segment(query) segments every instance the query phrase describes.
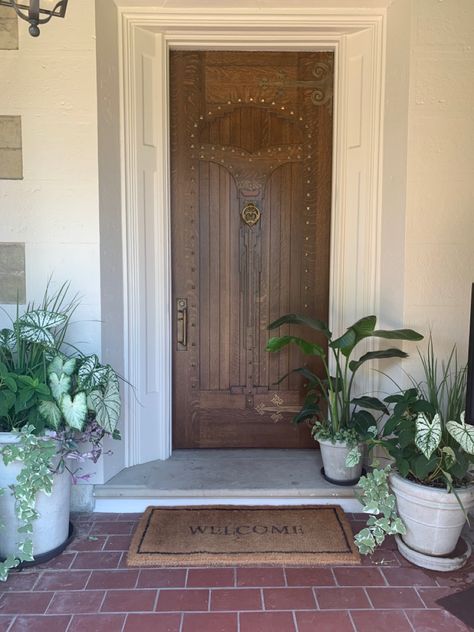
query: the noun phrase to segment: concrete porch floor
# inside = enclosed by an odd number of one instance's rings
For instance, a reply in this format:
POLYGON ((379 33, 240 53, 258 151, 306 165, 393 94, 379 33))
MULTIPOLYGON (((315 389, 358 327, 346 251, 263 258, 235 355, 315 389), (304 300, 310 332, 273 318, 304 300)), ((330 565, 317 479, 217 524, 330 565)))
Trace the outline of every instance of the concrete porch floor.
POLYGON ((319 450, 176 450, 167 461, 155 461, 125 469, 105 484, 95 486, 95 512, 135 512, 144 510, 148 505, 233 504, 338 504, 346 511, 357 512, 361 507, 354 494, 354 487, 335 486, 325 481, 321 474, 321 459, 319 450))

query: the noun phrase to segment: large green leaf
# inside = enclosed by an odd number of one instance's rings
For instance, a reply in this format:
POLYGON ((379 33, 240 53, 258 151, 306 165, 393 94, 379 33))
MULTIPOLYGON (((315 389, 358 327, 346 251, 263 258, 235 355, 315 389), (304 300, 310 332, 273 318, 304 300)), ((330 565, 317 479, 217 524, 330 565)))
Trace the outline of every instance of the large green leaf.
POLYGON ((432 454, 438 447, 440 443, 442 434, 442 426, 439 414, 436 414, 433 418, 431 422, 424 413, 420 413, 416 420, 416 425, 415 444, 428 460, 430 459, 432 454))
POLYGON ((53 312, 48 310, 37 309, 28 312, 18 319, 18 332, 20 337, 25 341, 47 345, 54 346, 55 342, 54 336, 49 330, 55 327, 61 326, 65 324, 67 320, 67 315, 62 313, 53 312))
POLYGON ((425 480, 436 468, 438 464, 438 460, 436 456, 428 460, 424 454, 421 454, 412 461, 414 475, 421 481, 425 480))
POLYGON ((0 330, 0 347, 11 351, 15 348, 16 342, 16 337, 14 331, 9 329, 5 328, 0 330))
POLYGON ((391 349, 372 351, 368 352, 356 361, 352 361, 349 363, 349 367, 352 372, 358 370, 361 365, 370 360, 377 359, 396 358, 404 358, 408 357, 408 354, 400 350, 401 349, 391 348, 391 349))
POLYGON ((16 397, 15 393, 9 390, 0 390, 0 417, 6 417, 12 407, 15 403, 16 397))
POLYGON ((357 336, 355 331, 351 327, 340 337, 332 341, 329 345, 331 348, 338 349, 346 356, 349 356, 357 342, 357 336))
POLYGON ((377 425, 373 416, 373 415, 366 410, 358 410, 352 414, 351 424, 362 438, 367 434, 373 434, 368 430, 377 425))
POLYGON ((448 431, 451 435, 461 446, 468 454, 474 454, 474 426, 465 424, 465 414, 463 411, 460 422, 452 421, 448 421, 446 425, 448 431))
POLYGON ((359 320, 350 327, 348 329, 342 336, 331 343, 331 347, 338 349, 347 357, 349 356, 356 345, 363 339, 371 335, 375 327, 376 321, 376 317, 373 315, 369 315, 359 320))
POLYGON ((69 394, 63 395, 60 404, 61 410, 65 418, 67 424, 72 428, 81 431, 87 416, 88 409, 87 408, 87 400, 85 392, 80 392, 75 395, 73 400, 69 394))
POLYGON ((120 417, 121 404, 118 379, 112 369, 109 369, 107 384, 104 389, 97 389, 91 392, 89 396, 89 402, 93 410, 96 414, 96 421, 103 429, 112 434, 120 417))
POLYGON ((39 411, 44 420, 54 428, 58 429, 61 423, 62 415, 61 411, 56 403, 51 401, 42 401, 39 406, 39 411))
POLYGON ((321 411, 320 407, 316 404, 311 406, 306 406, 298 413, 293 417, 292 422, 294 424, 298 424, 305 420, 313 418, 318 416, 321 411))
POLYGON ((331 333, 326 323, 322 321, 311 318, 307 316, 291 313, 293 314, 287 314, 272 322, 268 327, 270 331, 283 325, 292 324, 297 324, 309 326, 311 328, 322 333, 329 339, 331 337, 331 333))
POLYGON ((7 373, 0 376, 0 380, 6 388, 14 393, 18 392, 17 391, 17 384, 15 380, 12 376, 14 374, 11 374, 7 372, 7 373))
POLYGON ((311 355, 320 357, 324 357, 325 353, 324 349, 320 346, 314 343, 312 343, 301 338, 293 336, 283 336, 281 337, 276 337, 268 339, 266 350, 273 352, 278 351, 289 344, 295 344, 307 355, 311 355))
POLYGON ((82 360, 78 371, 79 387, 88 390, 95 388, 100 385, 105 385, 107 381, 110 367, 101 365, 97 356, 95 355, 90 355, 82 360))
POLYGON ((59 402, 64 395, 69 393, 71 385, 71 377, 65 374, 61 373, 59 376, 55 373, 51 373, 49 376, 49 384, 53 395, 55 399, 59 402))
POLYGON ((363 340, 362 339, 371 335, 375 328, 376 322, 377 320, 375 315, 371 315, 364 317, 356 322, 351 327, 355 332, 357 336, 358 340, 363 340))
POLYGON ((59 378, 63 374, 70 376, 73 374, 75 368, 76 362, 76 358, 71 358, 65 359, 57 354, 53 359, 48 366, 48 373, 50 374, 55 373, 59 378))
POLYGON ((292 373, 298 373, 304 377, 311 385, 315 385, 319 384, 321 380, 320 379, 316 374, 306 367, 300 367, 298 368, 293 370, 292 373))
POLYGON ((388 414, 388 409, 383 402, 379 399, 374 397, 366 396, 355 398, 352 399, 351 403, 363 408, 380 411, 388 414))
POLYGON ((370 335, 373 337, 396 340, 419 341, 423 339, 423 335, 411 329, 399 329, 397 330, 376 330, 370 335))

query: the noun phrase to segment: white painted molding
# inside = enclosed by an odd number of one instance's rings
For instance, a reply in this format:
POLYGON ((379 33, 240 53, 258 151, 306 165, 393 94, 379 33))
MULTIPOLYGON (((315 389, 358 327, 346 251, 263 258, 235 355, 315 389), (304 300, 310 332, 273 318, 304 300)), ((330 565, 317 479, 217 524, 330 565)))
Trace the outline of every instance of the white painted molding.
MULTIPOLYGON (((139 8, 132 11, 128 8, 119 9, 121 26, 120 42, 122 127, 124 274, 125 345, 126 377, 136 389, 136 396, 130 391, 125 400, 125 438, 128 448, 127 466, 168 457, 171 453, 171 293, 168 116, 168 52, 170 48, 184 48, 262 50, 334 50, 336 61, 331 263, 330 325, 340 332, 351 320, 378 310, 381 207, 380 203, 384 67, 385 9, 349 10, 217 9, 193 11, 185 8, 178 10, 139 8), (145 55, 153 70, 153 90, 144 90, 141 58, 145 55), (145 126, 153 131, 153 142, 143 142, 144 116, 152 117, 145 126), (152 183, 152 195, 143 190, 152 183), (144 104, 144 95, 154 103, 144 104)), ((366 376, 363 388, 370 390, 372 377, 366 376)))

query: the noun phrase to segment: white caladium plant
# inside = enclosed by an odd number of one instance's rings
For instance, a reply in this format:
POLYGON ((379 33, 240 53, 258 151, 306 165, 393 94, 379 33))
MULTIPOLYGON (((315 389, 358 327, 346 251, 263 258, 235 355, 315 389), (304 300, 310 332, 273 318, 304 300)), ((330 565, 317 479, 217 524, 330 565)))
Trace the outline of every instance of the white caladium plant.
MULTIPOLYGON (((415 443, 428 460, 440 445, 442 437, 442 424, 440 415, 436 413, 431 422, 424 413, 420 413, 416 420, 416 426, 415 443)), ((460 422, 452 420, 446 423, 446 428, 450 435, 460 445, 463 450, 469 454, 474 455, 474 426, 465 424, 465 412, 463 411, 460 416, 460 422)), ((454 461, 454 451, 450 448, 443 448, 449 458, 454 461)))
POLYGON ((49 426, 57 430, 63 427, 82 431, 87 421, 93 420, 105 431, 112 434, 116 428, 120 416, 121 404, 118 378, 112 368, 108 365, 101 365, 95 355, 82 358, 65 358, 57 354, 48 365, 48 381, 54 401, 43 401, 38 410, 49 426))
POLYGON ((383 446, 394 460, 399 474, 403 477, 424 485, 438 487, 446 486, 449 491, 472 484, 473 480, 471 473, 474 462, 474 427, 466 422, 464 410, 466 402, 467 367, 458 364, 455 346, 446 360, 438 362, 434 350, 433 342, 430 336, 426 355, 419 353, 425 379, 419 382, 412 379, 412 387, 385 398, 384 402, 393 407, 391 413, 382 430, 380 436, 371 444, 383 446))
POLYGON ((442 435, 442 427, 440 415, 438 413, 434 415, 433 419, 430 421, 425 413, 420 413, 416 420, 416 427, 415 442, 420 451, 424 454, 427 459, 430 459, 432 454, 438 447, 440 443, 442 435))
POLYGON ((450 434, 468 454, 474 455, 474 426, 465 424, 465 411, 463 411, 460 416, 460 422, 454 421, 447 421, 446 428, 450 434))

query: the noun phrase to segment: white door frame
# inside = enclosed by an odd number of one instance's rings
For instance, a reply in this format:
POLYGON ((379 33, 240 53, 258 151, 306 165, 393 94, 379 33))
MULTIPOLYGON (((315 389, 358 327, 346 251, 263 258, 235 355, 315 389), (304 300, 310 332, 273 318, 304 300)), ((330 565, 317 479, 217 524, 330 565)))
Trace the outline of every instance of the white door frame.
MULTIPOLYGON (((125 376, 134 387, 125 397, 125 416, 126 466, 171 456, 172 425, 172 351, 170 233, 168 71, 168 52, 171 48, 255 50, 335 50, 335 97, 330 292, 330 326, 338 332, 359 316, 378 312, 380 291, 379 267, 382 211, 381 206, 383 105, 385 62, 385 8, 361 10, 287 9, 187 9, 184 4, 182 9, 119 9, 120 26, 122 170, 122 219, 124 264, 125 376)), ((371 377, 367 375, 365 387, 370 387, 371 377)))

